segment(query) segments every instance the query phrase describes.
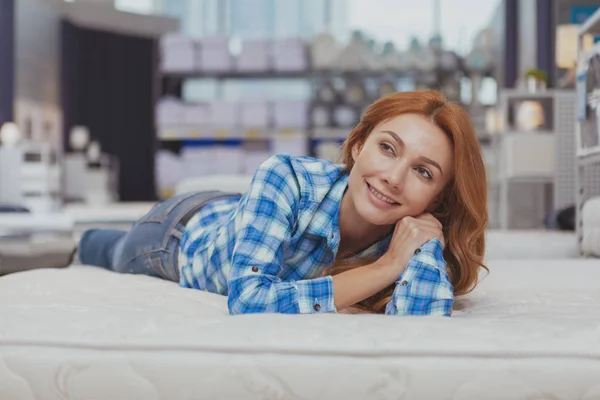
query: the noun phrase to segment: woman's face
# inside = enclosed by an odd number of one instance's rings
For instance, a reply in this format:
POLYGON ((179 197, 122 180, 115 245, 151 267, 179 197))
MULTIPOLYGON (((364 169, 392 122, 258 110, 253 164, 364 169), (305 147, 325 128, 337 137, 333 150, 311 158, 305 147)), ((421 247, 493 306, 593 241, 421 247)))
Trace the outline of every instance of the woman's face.
POLYGON ((363 145, 352 149, 352 155, 355 163, 349 175, 348 191, 357 214, 366 223, 376 225, 392 225, 405 216, 417 216, 426 211, 432 212, 441 200, 442 191, 453 175, 453 150, 451 141, 446 134, 426 117, 415 114, 404 114, 377 126, 370 134, 363 145))

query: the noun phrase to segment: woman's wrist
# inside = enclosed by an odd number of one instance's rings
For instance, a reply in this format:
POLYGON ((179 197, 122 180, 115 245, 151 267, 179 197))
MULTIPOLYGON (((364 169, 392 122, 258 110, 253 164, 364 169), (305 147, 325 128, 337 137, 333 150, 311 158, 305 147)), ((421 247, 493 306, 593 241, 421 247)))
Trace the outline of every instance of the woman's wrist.
POLYGON ((369 264, 352 269, 343 272, 332 276, 334 291, 334 300, 336 309, 341 310, 353 305, 379 292, 395 282, 398 279, 392 275, 388 263, 380 259, 369 264))
POLYGON ((385 254, 377 260, 372 266, 380 270, 388 284, 392 284, 398 280, 405 269, 408 261, 404 261, 399 257, 392 257, 388 254, 385 254))

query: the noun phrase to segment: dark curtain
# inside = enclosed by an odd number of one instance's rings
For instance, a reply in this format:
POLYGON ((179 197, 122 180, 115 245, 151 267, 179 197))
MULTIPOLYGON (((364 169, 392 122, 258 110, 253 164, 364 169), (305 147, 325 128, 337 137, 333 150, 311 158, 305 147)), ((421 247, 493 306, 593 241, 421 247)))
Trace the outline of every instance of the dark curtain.
POLYGON ((555 0, 537 0, 537 18, 536 22, 537 30, 537 68, 547 73, 548 83, 549 87, 555 87, 555 73, 556 69, 555 54, 555 21, 553 20, 555 4, 555 0))
POLYGON ((0 0, 0 126, 5 122, 13 120, 14 73, 14 30, 15 8, 14 0, 0 0))
POLYGON ((73 125, 84 125, 89 127, 93 139, 98 140, 104 152, 117 157, 119 164, 119 195, 121 201, 156 201, 154 170, 154 158, 156 139, 154 128, 154 89, 156 40, 84 28, 63 20, 61 30, 62 55, 61 66, 62 91, 61 96, 64 113, 64 150, 69 151, 68 132, 73 125))
POLYGON ((518 0, 505 0, 505 43, 505 60, 504 58, 505 73, 504 88, 512 88, 516 85, 518 77, 518 54, 519 50, 518 41, 518 20, 519 16, 518 11, 518 0))

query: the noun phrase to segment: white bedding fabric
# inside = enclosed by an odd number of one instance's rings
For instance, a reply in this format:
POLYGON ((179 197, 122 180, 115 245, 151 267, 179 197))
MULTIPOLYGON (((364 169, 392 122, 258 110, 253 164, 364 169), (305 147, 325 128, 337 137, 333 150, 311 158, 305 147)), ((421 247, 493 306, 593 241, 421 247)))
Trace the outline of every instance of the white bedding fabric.
POLYGON ((489 262, 492 272, 472 295, 458 301, 454 317, 390 317, 375 315, 262 315, 228 316, 225 297, 179 288, 176 284, 142 276, 120 275, 91 267, 73 267, 63 270, 39 270, 0 277, 0 398, 14 400, 45 399, 128 399, 472 399, 599 399, 600 391, 600 260, 581 259, 577 260, 498 260, 489 262))

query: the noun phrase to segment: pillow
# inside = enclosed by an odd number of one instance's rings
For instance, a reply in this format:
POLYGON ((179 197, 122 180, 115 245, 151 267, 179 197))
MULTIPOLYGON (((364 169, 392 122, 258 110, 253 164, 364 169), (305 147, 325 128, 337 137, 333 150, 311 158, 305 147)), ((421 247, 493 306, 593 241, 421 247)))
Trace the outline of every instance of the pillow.
POLYGON ((582 251, 585 256, 591 256, 600 257, 600 197, 595 197, 586 201, 582 210, 582 251))

